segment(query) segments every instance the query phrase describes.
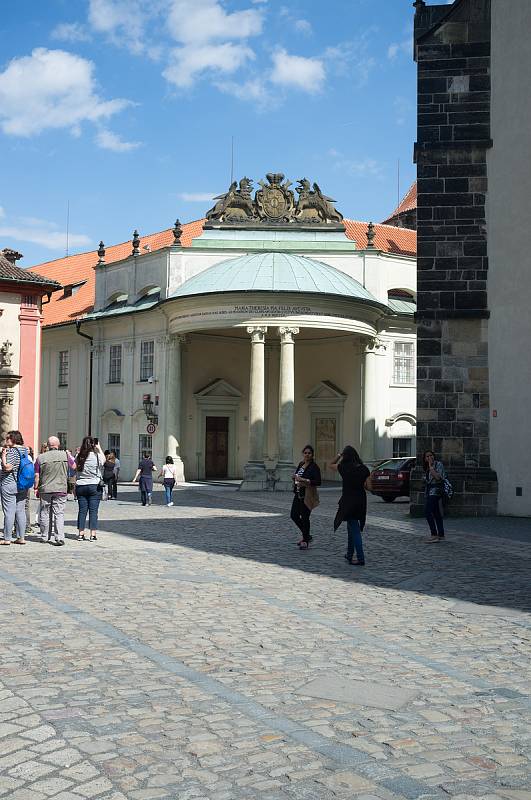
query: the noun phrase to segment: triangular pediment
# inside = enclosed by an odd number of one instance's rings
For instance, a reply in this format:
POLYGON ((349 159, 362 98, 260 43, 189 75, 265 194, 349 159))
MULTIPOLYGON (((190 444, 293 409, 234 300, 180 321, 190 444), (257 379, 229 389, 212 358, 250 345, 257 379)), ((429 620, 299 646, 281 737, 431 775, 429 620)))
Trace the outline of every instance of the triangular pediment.
POLYGON ((306 400, 313 400, 318 399, 325 400, 329 399, 344 400, 348 395, 330 381, 326 380, 324 381, 320 381, 306 396, 306 400))
POLYGON ((238 389, 223 379, 215 379, 193 395, 195 398, 218 397, 242 398, 242 394, 238 389))

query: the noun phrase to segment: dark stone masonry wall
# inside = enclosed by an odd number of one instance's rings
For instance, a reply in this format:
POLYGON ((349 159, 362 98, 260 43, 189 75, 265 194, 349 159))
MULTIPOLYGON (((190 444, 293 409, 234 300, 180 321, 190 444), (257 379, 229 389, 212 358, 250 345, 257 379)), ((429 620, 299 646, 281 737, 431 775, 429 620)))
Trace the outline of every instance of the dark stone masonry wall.
MULTIPOLYGON (((417 419, 418 453, 430 448, 445 462, 455 493, 450 508, 454 515, 487 515, 496 513, 497 485, 496 475, 490 468, 489 443, 489 389, 487 340, 488 322, 487 275, 488 265, 485 205, 488 186, 486 155, 492 144, 490 137, 490 0, 456 0, 453 6, 425 6, 418 1, 415 22, 415 48, 418 67, 418 131, 415 151, 418 174, 417 226, 418 230, 418 277, 417 322, 418 328, 417 419)), ((412 514, 421 513, 424 502, 419 468, 413 474, 412 514)))

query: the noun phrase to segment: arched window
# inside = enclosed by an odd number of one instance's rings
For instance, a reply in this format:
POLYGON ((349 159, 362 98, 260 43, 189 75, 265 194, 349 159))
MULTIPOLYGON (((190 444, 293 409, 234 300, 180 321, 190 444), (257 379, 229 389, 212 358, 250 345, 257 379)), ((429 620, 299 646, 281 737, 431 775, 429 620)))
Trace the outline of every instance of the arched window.
POLYGON ((143 306, 143 305, 156 303, 160 299, 161 293, 161 287, 151 285, 143 288, 138 294, 138 298, 135 303, 135 306, 143 306))
POLYGON ((127 305, 128 297, 127 293, 120 292, 116 292, 108 298, 107 303, 105 310, 112 310, 120 308, 127 305))

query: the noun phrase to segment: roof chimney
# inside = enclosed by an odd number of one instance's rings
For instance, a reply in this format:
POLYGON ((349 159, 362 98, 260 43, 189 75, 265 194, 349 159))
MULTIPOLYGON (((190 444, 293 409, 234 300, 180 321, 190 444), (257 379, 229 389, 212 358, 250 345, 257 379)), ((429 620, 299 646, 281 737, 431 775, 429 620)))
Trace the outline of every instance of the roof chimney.
POLYGON ((12 249, 8 248, 4 248, 1 252, 4 257, 12 264, 15 265, 17 260, 24 258, 22 254, 12 249))

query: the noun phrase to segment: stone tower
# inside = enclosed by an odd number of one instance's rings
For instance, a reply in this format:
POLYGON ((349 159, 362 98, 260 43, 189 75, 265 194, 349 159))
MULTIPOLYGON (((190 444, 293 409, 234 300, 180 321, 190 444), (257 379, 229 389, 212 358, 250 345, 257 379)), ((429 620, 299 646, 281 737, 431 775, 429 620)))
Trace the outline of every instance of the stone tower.
MULTIPOLYGON (((497 480, 489 461, 489 406, 487 273, 488 267, 485 207, 487 192, 487 150, 492 146, 490 128, 490 0, 455 0, 454 4, 426 6, 424 0, 417 0, 415 19, 415 56, 418 66, 418 131, 415 151, 418 175, 418 303, 417 307, 418 339, 417 394, 418 416, 418 453, 431 448, 446 464, 455 492, 451 506, 452 514, 482 516, 496 514, 497 480)), ((420 513, 423 503, 421 471, 418 467, 413 477, 412 513, 420 513)))

